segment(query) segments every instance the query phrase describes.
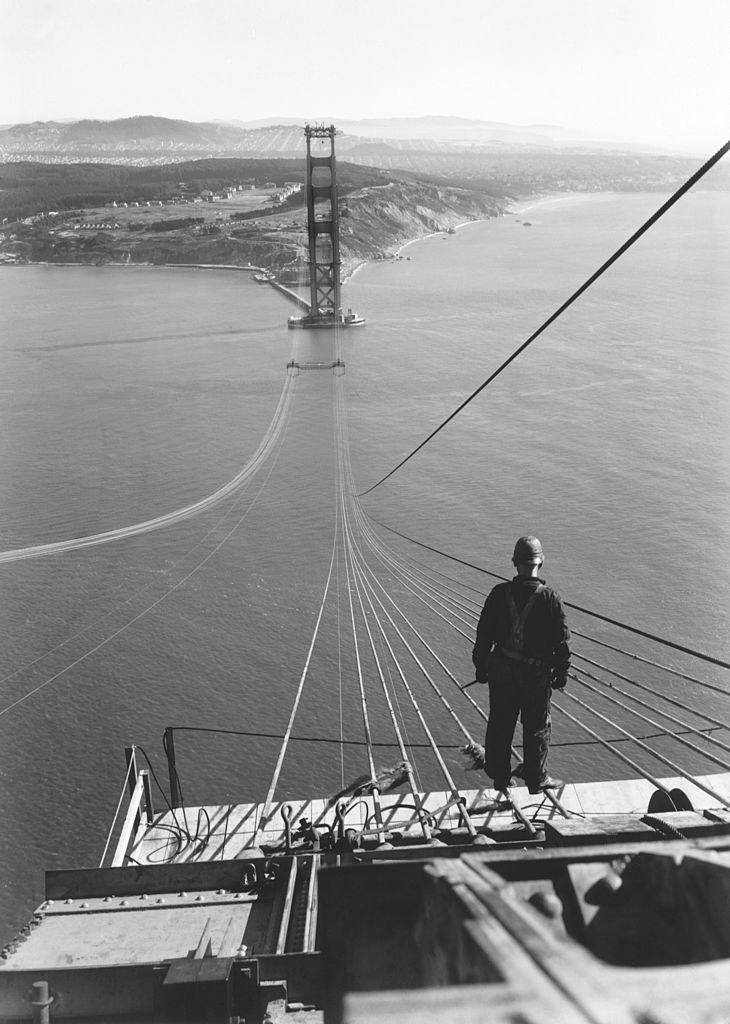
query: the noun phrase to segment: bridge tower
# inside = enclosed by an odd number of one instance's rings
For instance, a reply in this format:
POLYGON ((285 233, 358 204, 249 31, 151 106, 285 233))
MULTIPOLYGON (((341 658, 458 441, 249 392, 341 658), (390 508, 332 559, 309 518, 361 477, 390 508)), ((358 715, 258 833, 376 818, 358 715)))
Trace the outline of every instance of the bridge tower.
POLYGON ((310 311, 304 317, 289 317, 289 327, 315 328, 322 327, 355 326, 363 324, 365 320, 350 310, 343 316, 341 308, 340 285, 339 219, 337 197, 335 143, 336 130, 334 126, 312 125, 306 124, 305 131, 307 146, 306 169, 306 191, 308 238, 308 254, 310 278, 310 311), (318 141, 313 144, 313 140, 324 140, 324 146, 318 141))

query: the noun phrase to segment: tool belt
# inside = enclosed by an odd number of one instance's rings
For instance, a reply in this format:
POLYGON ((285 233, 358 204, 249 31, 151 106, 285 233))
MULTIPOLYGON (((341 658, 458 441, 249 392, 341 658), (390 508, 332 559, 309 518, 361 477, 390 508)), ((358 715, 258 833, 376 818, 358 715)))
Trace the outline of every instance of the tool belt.
POLYGON ((529 657, 525 655, 501 646, 498 649, 499 653, 510 659, 535 667, 547 670, 551 667, 549 663, 543 659, 529 657))

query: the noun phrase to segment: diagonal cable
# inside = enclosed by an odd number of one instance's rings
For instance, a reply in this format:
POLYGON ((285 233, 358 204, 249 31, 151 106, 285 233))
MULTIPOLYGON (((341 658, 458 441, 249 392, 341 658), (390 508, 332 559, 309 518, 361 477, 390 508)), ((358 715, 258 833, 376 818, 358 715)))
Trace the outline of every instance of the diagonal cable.
POLYGON ((730 142, 727 142, 712 156, 626 241, 556 310, 477 388, 415 448, 392 469, 374 484, 357 496, 362 497, 370 493, 391 477, 425 446, 453 419, 498 376, 607 270, 728 152, 730 148, 730 142))

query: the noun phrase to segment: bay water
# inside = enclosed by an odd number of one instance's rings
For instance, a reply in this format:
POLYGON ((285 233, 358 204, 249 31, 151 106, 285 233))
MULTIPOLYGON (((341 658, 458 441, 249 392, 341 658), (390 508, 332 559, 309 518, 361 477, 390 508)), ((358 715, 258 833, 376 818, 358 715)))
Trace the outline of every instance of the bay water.
MULTIPOLYGON (((215 508, 167 527, 91 548, 3 562, 0 668, 0 938, 8 938, 43 896, 43 868, 96 865, 124 779, 124 745, 138 743, 164 782, 160 734, 167 725, 227 729, 260 735, 179 734, 178 757, 188 803, 263 799, 274 765, 283 732, 308 650, 331 556, 336 519, 333 388, 345 389, 354 477, 361 492, 372 486, 478 387, 662 202, 661 196, 599 194, 538 200, 510 215, 410 244, 396 260, 365 265, 344 286, 344 301, 367 317, 366 327, 341 333, 345 377, 310 370, 298 376, 284 443, 248 489, 215 508)), ((434 548, 507 576, 515 537, 534 532, 544 542, 547 580, 571 603, 727 660, 730 346, 730 195, 699 190, 683 200, 401 470, 361 500, 371 517, 434 548)), ((196 503, 233 478, 256 450, 274 414, 290 359, 329 361, 333 356, 333 333, 287 331, 288 301, 246 273, 163 268, 2 267, 0 351, 0 553, 120 529, 196 503)), ((343 649, 344 602, 327 608, 294 735, 353 737, 361 732, 352 655, 343 649)), ((281 777, 280 796, 322 794, 365 769, 359 748, 294 742, 281 777)), ((557 719, 552 767, 573 781, 628 777, 632 772, 557 719)), ((723 686, 724 670, 625 635, 624 646, 723 686)), ((453 636, 442 643, 459 678, 471 679, 470 644, 453 636)), ((454 576, 468 572, 383 531, 387 543, 454 576)), ((617 633, 576 613, 573 624, 615 642, 617 633)), ((722 694, 703 692, 706 708, 719 717, 728 711, 722 694)), ((678 679, 669 684, 676 698, 695 699, 698 692, 678 679)), ((449 757, 459 786, 474 786, 451 750, 449 757)), ((494 580, 470 572, 468 583, 486 594, 494 580)), ((686 755, 690 770, 710 773, 712 765, 686 755)))

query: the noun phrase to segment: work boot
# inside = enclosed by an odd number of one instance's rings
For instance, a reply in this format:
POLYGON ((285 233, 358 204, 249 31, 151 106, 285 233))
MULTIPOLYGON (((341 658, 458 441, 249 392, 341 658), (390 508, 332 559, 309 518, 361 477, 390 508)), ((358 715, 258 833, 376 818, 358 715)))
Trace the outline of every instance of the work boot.
POLYGON ((565 784, 563 780, 552 778, 548 776, 541 782, 536 785, 531 785, 528 787, 529 793, 534 795, 547 790, 558 789, 563 788, 565 784))

